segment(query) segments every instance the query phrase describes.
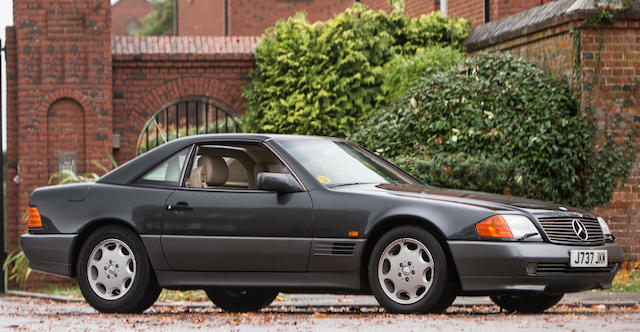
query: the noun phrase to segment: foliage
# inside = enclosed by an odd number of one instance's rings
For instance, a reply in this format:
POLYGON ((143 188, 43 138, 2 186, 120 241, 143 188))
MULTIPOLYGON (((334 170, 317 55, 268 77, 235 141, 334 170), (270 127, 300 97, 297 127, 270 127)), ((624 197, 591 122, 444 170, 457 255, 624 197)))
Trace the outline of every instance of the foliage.
MULTIPOLYGON (((48 180, 48 184, 53 184, 57 180, 58 180, 56 184, 60 185, 64 184, 73 183, 79 183, 94 182, 101 176, 97 174, 92 172, 79 175, 69 170, 62 170, 62 171, 54 173, 50 176, 48 180)), ((91 163, 105 173, 106 173, 110 170, 107 167, 93 159, 91 163)), ((117 163, 111 154, 106 154, 113 168, 117 168, 117 163)))
POLYGON ((28 264, 28 260, 22 250, 14 249, 8 256, 3 264, 3 270, 9 270, 9 280, 15 280, 21 288, 25 283, 32 271, 28 264), (10 270, 9 269, 9 265, 13 265, 10 270))
POLYGON ((446 71, 435 73, 423 79, 397 102, 387 109, 374 115, 351 137, 387 157, 412 156, 403 163, 419 178, 434 180, 441 186, 486 190, 499 193, 510 192, 517 195, 588 208, 608 202, 617 180, 625 178, 635 157, 635 151, 632 144, 633 134, 617 142, 613 134, 620 127, 615 120, 605 126, 601 134, 590 110, 577 114, 576 105, 567 83, 551 76, 521 58, 515 58, 507 54, 482 54, 467 59, 461 64, 446 71), (479 170, 491 168, 485 163, 492 163, 504 173, 493 180, 498 183, 483 184, 484 176, 462 175, 475 161, 480 163, 479 170), (441 167, 443 171, 453 162, 461 162, 455 173, 459 178, 447 175, 433 175, 417 173, 441 167), (597 140, 604 142, 596 147, 597 140))
POLYGON ((392 160, 395 164, 424 182, 434 186, 488 192, 509 194, 526 192, 522 185, 523 173, 515 162, 508 160, 497 160, 480 155, 470 155, 463 153, 457 154, 438 154, 426 159, 421 156, 406 157, 402 156, 397 157, 392 160))
POLYGON ((387 103, 390 103, 396 100, 408 90, 417 84, 421 78, 442 70, 447 69, 463 60, 463 54, 455 48, 451 47, 442 47, 434 46, 429 48, 418 49, 415 54, 411 56, 395 55, 393 59, 384 65, 381 91, 384 96, 387 103))
POLYGON ((612 286, 611 291, 616 292, 640 292, 640 262, 625 261, 623 265, 612 282, 612 286))
POLYGON ((153 11, 142 19, 144 27, 136 33, 140 36, 150 36, 173 35, 174 16, 173 9, 173 0, 153 0, 153 11))
POLYGON ((267 31, 255 50, 256 68, 250 73, 251 81, 243 90, 247 101, 247 110, 242 125, 246 132, 261 132, 345 136, 363 119, 381 106, 389 103, 381 92, 384 76, 384 66, 398 55, 412 56, 421 48, 432 45, 457 46, 468 35, 469 25, 466 20, 445 18, 440 12, 414 19, 408 17, 400 9, 389 13, 382 11, 376 12, 356 2, 352 7, 324 22, 308 23, 304 14, 298 14, 285 21, 281 21, 267 31))

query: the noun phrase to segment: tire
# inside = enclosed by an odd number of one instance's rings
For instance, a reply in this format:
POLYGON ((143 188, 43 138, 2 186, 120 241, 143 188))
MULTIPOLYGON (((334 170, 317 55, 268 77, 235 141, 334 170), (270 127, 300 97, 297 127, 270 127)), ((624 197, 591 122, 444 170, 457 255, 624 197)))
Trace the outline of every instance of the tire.
POLYGON ((502 309, 510 313, 512 312, 527 313, 525 314, 534 313, 541 313, 557 304, 562 298, 564 294, 554 295, 509 295, 491 296, 491 300, 502 309))
POLYGON ((84 243, 78 256, 76 275, 81 292, 88 303, 99 312, 108 313, 140 313, 149 308, 157 299, 161 291, 142 242, 139 236, 124 226, 105 226, 94 231, 84 243))
POLYGON ((443 311, 452 303, 456 295, 456 289, 449 281, 449 268, 445 254, 438 240, 426 230, 413 226, 400 226, 389 231, 380 238, 372 250, 368 266, 368 276, 371 289, 378 302, 388 311, 392 313, 430 313, 443 311))
POLYGON ((264 289, 254 288, 252 289, 206 289, 205 291, 210 300, 217 306, 228 312, 251 312, 258 311, 272 303, 280 292, 270 289, 264 289))

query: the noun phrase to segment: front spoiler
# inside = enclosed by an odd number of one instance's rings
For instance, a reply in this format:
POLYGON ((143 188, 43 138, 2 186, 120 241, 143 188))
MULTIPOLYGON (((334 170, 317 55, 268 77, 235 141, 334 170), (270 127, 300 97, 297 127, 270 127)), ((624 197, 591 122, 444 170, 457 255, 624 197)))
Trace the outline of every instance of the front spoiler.
POLYGON ((592 289, 608 289, 623 260, 622 248, 614 243, 609 243, 599 246, 569 246, 535 242, 501 242, 479 241, 450 241, 448 242, 460 281, 462 294, 469 295, 487 295, 513 293, 542 293, 546 294, 576 292, 592 289), (582 269, 572 269, 568 266, 569 262, 569 252, 573 249, 596 249, 608 251, 608 268, 582 269), (540 263, 568 267, 558 271, 551 272, 538 269, 540 263))
POLYGON ((21 247, 29 261, 30 268, 34 270, 66 277, 71 277, 75 274, 72 270, 72 249, 78 236, 77 234, 39 234, 35 235, 29 234, 21 235, 21 247))

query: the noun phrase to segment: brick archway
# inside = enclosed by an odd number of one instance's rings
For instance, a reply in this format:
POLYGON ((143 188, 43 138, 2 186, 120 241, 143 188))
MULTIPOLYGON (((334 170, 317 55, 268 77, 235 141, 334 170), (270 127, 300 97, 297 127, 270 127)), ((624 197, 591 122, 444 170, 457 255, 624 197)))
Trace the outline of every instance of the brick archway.
POLYGON ((85 172, 87 164, 86 161, 87 157, 85 149, 86 147, 86 116, 91 112, 93 108, 87 97, 80 93, 69 89, 59 89, 50 93, 43 98, 37 110, 37 118, 41 119, 45 119, 46 135, 40 135, 41 146, 46 147, 46 166, 47 178, 57 171, 56 155, 58 151, 76 152, 76 170, 81 173, 85 172), (73 141, 72 149, 67 148, 69 139, 73 141))
POLYGON ((212 78, 191 76, 175 79, 150 89, 141 97, 130 105, 133 109, 128 113, 126 117, 123 117, 118 125, 122 128, 127 128, 122 132, 121 141, 121 150, 118 155, 125 156, 131 156, 136 154, 135 151, 137 145, 140 132, 152 115, 165 106, 175 101, 188 96, 199 96, 214 99, 226 105, 237 114, 239 114, 238 110, 243 109, 243 100, 239 94, 239 90, 231 85, 221 80, 212 78))
POLYGON ((82 94, 70 89, 59 89, 61 90, 56 90, 50 93, 43 98, 38 109, 37 118, 46 117, 47 113, 50 108, 52 104, 61 99, 70 99, 78 103, 83 108, 85 112, 89 112, 92 108, 90 103, 87 97, 82 94))

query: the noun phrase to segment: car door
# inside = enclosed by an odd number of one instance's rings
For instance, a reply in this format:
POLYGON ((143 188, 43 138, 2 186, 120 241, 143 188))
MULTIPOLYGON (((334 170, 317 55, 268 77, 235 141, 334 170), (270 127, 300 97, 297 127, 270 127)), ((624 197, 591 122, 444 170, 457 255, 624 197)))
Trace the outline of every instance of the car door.
MULTIPOLYGON (((255 188, 255 176, 264 160, 280 163, 276 156, 260 143, 213 142, 200 145, 194 151, 182 186, 171 194, 166 203, 162 220, 162 244, 166 259, 172 270, 187 271, 243 271, 266 272, 306 272, 312 238, 312 204, 308 192, 280 193, 259 190, 255 188), (221 184, 218 174, 214 184, 203 184, 206 188, 199 187, 199 175, 194 175, 203 156, 203 151, 223 159, 228 168, 228 178, 221 184), (241 177, 243 168, 246 178, 241 177)), ((270 171, 268 166, 263 166, 262 171, 270 171)), ((282 166, 282 171, 288 170, 282 166)))

